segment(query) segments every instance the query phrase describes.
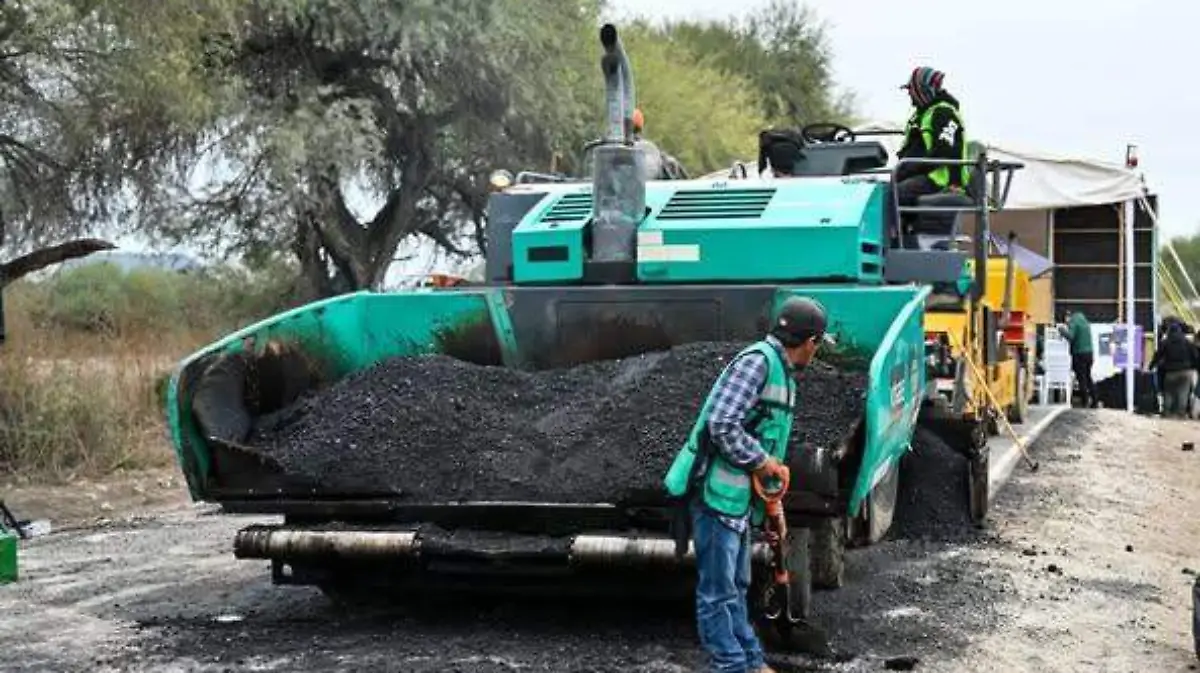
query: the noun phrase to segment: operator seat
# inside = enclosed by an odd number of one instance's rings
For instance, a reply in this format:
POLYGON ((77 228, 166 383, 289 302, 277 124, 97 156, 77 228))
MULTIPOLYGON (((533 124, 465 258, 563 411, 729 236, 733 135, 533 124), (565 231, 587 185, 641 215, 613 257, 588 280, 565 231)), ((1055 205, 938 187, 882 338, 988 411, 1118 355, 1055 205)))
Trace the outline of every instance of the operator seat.
MULTIPOLYGON (((948 250, 960 236, 962 212, 929 212, 925 213, 915 213, 911 233, 918 249, 931 250, 948 250)), ((966 192, 941 192, 918 197, 916 205, 920 207, 957 208, 971 209, 975 203, 974 199, 966 192)))

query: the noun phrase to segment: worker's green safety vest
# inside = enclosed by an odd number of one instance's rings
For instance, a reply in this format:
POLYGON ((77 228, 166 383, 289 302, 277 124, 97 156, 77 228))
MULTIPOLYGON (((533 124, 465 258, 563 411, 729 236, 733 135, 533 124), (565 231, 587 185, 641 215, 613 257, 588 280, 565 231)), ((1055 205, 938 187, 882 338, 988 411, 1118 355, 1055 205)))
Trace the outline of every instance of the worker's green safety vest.
MULTIPOLYGON (((945 108, 950 111, 954 120, 962 130, 963 135, 961 160, 968 160, 968 145, 966 133, 959 114, 953 105, 945 101, 939 101, 928 108, 920 115, 919 126, 927 157, 932 150, 934 142, 932 123, 934 112, 940 108, 945 108)), ((950 183, 950 170, 955 167, 945 166, 939 166, 927 174, 930 180, 941 189, 945 189, 950 183)), ((971 166, 962 166, 957 168, 961 171, 961 186, 966 187, 970 181, 971 166)), ((915 111, 908 124, 911 129, 918 122, 915 111)))
MULTIPOLYGON (((709 444, 707 424, 714 393, 710 392, 684 446, 676 456, 664 479, 667 492, 677 499, 687 495, 693 484, 702 478, 702 499, 707 506, 718 513, 733 517, 742 517, 751 510, 753 492, 750 474, 732 465, 715 450, 707 451, 709 444), (708 453, 707 472, 701 477, 694 472, 704 463, 696 463, 701 453, 708 453)), ((746 417, 745 428, 757 439, 768 454, 780 461, 785 461, 792 426, 795 385, 778 350, 766 341, 760 341, 742 350, 737 357, 750 353, 760 353, 768 359, 768 374, 758 402, 746 417)), ((762 503, 753 503, 755 507, 753 520, 757 525, 762 519, 762 503)), ((729 375, 728 365, 720 379, 729 375)))

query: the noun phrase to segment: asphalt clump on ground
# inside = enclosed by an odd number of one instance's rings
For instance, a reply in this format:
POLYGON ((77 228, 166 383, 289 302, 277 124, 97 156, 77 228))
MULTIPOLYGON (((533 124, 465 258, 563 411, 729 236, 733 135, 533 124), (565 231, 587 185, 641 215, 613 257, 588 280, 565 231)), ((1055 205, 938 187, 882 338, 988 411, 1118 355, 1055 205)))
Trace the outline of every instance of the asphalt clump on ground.
MULTIPOLYGON (((714 380, 745 343, 692 343, 667 351, 561 369, 532 372, 475 365, 441 355, 389 359, 311 394, 256 428, 249 442, 280 463, 286 472, 319 484, 322 490, 349 495, 379 494, 419 501, 504 500, 555 502, 606 502, 659 497, 663 475, 684 441, 714 380)), ((792 458, 806 445, 831 446, 842 440, 859 420, 865 406, 866 375, 816 361, 799 378, 792 458)))

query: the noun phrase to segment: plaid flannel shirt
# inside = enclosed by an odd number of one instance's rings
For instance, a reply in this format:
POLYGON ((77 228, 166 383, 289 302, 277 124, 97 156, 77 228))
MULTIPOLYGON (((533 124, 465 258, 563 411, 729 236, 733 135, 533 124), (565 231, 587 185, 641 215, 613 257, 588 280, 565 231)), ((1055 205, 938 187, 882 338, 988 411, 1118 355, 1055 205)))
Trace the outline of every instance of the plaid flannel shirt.
MULTIPOLYGON (((743 423, 748 412, 755 406, 764 387, 768 376, 768 361, 762 354, 749 353, 732 362, 728 375, 720 383, 715 392, 707 423, 714 446, 730 464, 748 471, 756 469, 766 461, 767 454, 757 439, 745 430, 743 423)), ((733 517, 718 515, 722 523, 740 533, 745 531, 749 516, 733 517)), ((781 354, 790 374, 792 368, 783 352, 782 344, 771 335, 765 340, 781 354)))

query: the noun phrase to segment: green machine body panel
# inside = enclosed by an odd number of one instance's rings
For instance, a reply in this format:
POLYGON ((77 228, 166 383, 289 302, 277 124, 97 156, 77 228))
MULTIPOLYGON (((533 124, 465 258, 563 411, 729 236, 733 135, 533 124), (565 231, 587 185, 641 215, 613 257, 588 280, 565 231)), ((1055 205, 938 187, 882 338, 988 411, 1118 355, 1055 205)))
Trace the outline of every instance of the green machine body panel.
MULTIPOLYGON (((234 333, 185 359, 170 378, 167 411, 171 439, 194 499, 219 501, 249 497, 247 489, 230 489, 213 453, 218 450, 195 420, 191 385, 218 354, 261 348, 270 340, 299 345, 327 380, 335 380, 391 357, 441 352, 459 357, 464 346, 480 364, 537 369, 621 356, 662 347, 635 339, 646 332, 675 344, 711 340, 750 340, 761 336, 761 326, 790 294, 801 294, 821 300, 831 315, 830 329, 842 345, 870 357, 863 452, 849 506, 856 513, 864 497, 908 447, 924 382, 922 321, 927 288, 913 286, 725 284, 696 286, 492 287, 386 293, 359 292, 313 303, 273 317, 234 333)), ((312 498, 313 492, 274 491, 263 483, 249 490, 260 500, 273 492, 280 500, 312 498)), ((246 480, 248 474, 240 468, 235 476, 246 480)), ((806 410, 798 409, 801 424, 806 410)))
MULTIPOLYGON (((794 294, 814 298, 826 307, 830 317, 829 333, 837 335, 839 345, 859 352, 870 353, 866 399, 863 453, 849 501, 849 514, 857 515, 865 498, 890 470, 897 469, 900 458, 909 449, 917 421, 926 380, 924 361, 924 311, 930 288, 921 286, 889 286, 874 288, 808 286, 781 290, 777 296, 778 303, 794 294)), ((806 409, 796 410, 796 422, 802 423, 806 409)))
POLYGON ((882 284, 884 184, 838 178, 783 179, 751 187, 719 182, 700 189, 685 186, 675 189, 662 208, 654 209, 638 231, 638 280, 651 283, 664 282, 842 281, 863 284, 882 284))
MULTIPOLYGON (((646 186, 646 217, 637 229, 637 281, 645 283, 801 282, 846 282, 871 286, 883 283, 884 209, 886 185, 870 179, 833 177, 756 181, 656 181, 646 186)), ((513 282, 518 283, 578 283, 583 277, 583 260, 587 254, 586 226, 591 217, 590 185, 577 185, 569 191, 553 191, 528 212, 512 232, 513 282)))

